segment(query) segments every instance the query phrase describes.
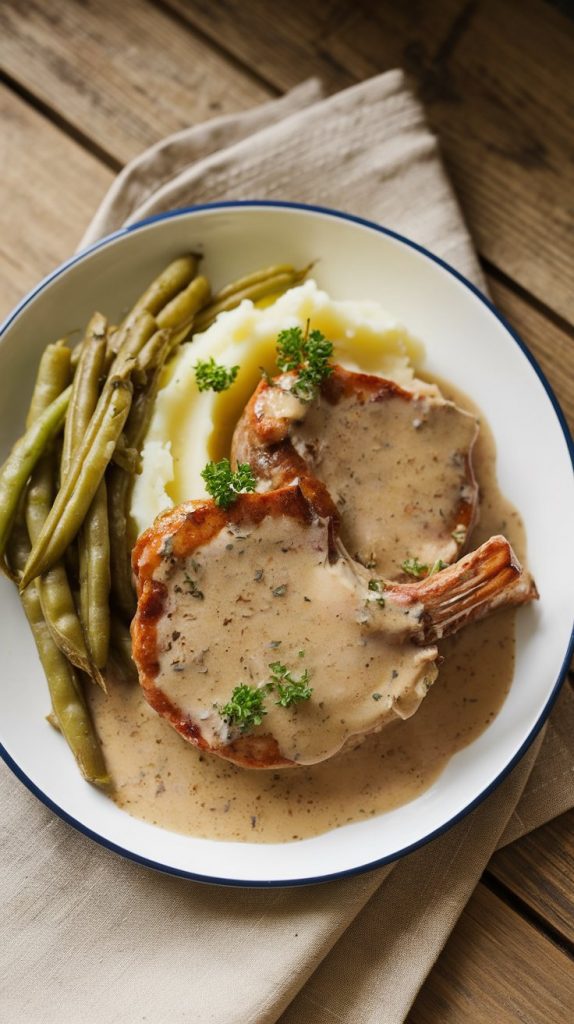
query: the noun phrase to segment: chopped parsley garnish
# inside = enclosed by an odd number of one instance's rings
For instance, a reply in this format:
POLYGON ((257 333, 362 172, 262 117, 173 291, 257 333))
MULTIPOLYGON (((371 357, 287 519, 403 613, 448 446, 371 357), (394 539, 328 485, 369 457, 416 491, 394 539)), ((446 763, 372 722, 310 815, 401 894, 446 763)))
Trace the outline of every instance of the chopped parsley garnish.
POLYGON ((333 344, 318 330, 309 331, 309 321, 304 333, 300 327, 289 328, 280 332, 277 339, 277 365, 282 372, 297 370, 297 376, 290 390, 305 403, 314 400, 320 385, 332 372, 332 366, 329 361, 333 353, 333 344))
POLYGON ((444 562, 442 559, 438 559, 433 565, 428 575, 431 576, 436 573, 448 567, 448 563, 444 562))
POLYGON ((453 530, 451 535, 459 545, 464 544, 467 534, 467 528, 463 525, 459 525, 453 530))
POLYGON ((282 707, 287 708, 296 703, 310 699, 313 689, 308 686, 309 680, 309 673, 306 668, 299 679, 295 679, 284 664, 275 661, 269 665, 272 674, 271 679, 272 686, 276 688, 279 698, 275 703, 282 707))
POLYGON ((252 727, 260 725, 267 712, 264 706, 265 691, 246 684, 242 684, 235 687, 228 703, 217 709, 227 724, 239 726, 242 732, 252 727))
POLYGON ((204 593, 199 589, 196 581, 186 572, 185 575, 185 580, 188 587, 188 591, 191 595, 193 597, 199 600, 204 600, 204 593))
POLYGON ((414 558, 404 560, 401 567, 405 573, 417 578, 428 574, 429 568, 428 564, 423 564, 419 562, 418 558, 414 557, 414 558))
MULTIPOLYGON (((242 684, 235 687, 228 703, 223 706, 215 705, 216 709, 228 725, 239 727, 242 732, 261 724, 266 713, 265 700, 267 693, 275 691, 279 699, 274 703, 284 708, 288 708, 297 703, 311 699, 313 690, 309 685, 309 673, 306 668, 299 678, 295 678, 282 662, 269 663, 271 678, 265 685, 258 687, 242 684)), ((281 641, 271 641, 270 647, 278 647, 281 641)))
POLYGON ((229 460, 225 458, 217 462, 209 462, 200 473, 205 482, 207 492, 213 497, 215 504, 225 509, 230 508, 240 492, 254 492, 256 487, 256 481, 248 463, 239 463, 236 471, 232 472, 229 460))
POLYGON ((198 360, 194 367, 196 383, 199 391, 204 391, 211 390, 215 392, 221 392, 228 389, 234 382, 237 376, 239 370, 239 366, 228 367, 217 363, 212 356, 209 360, 198 360))
POLYGON ((382 698, 382 694, 378 692, 376 692, 372 694, 372 699, 377 702, 381 700, 382 698))
POLYGON ((287 584, 281 584, 273 589, 272 592, 273 596, 278 597, 282 597, 286 595, 287 589, 287 584))
POLYGON ((385 590, 385 585, 384 581, 372 578, 369 580, 368 587, 369 591, 376 593, 379 595, 376 600, 380 607, 385 607, 385 600, 381 593, 385 590))

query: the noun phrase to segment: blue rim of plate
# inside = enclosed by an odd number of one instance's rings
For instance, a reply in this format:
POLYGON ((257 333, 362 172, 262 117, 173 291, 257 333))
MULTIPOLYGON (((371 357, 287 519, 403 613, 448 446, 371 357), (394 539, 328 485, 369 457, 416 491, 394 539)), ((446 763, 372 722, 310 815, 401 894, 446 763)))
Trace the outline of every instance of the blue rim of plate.
MULTIPOLYGON (((168 874, 204 883, 246 888, 284 888, 323 883, 368 872, 412 853, 449 830, 485 800, 509 774, 524 755, 548 718, 566 676, 574 650, 574 625, 560 670, 548 699, 536 723, 512 759, 491 783, 463 809, 429 834, 395 853, 350 869, 310 878, 259 881, 219 878, 167 866, 128 850, 96 833, 55 804, 22 770, 1 743, 0 756, 21 782, 46 806, 74 828, 100 845, 132 861, 168 874)), ((456 269, 421 245, 390 229, 358 216, 322 206, 276 200, 229 200, 181 208, 154 215, 106 236, 69 259, 44 278, 16 307, 0 326, 0 340, 10 325, 28 304, 50 283, 74 265, 117 239, 154 223, 208 210, 240 208, 271 208, 303 211, 351 222, 392 238, 413 249, 440 266, 476 296, 504 327, 535 371, 553 408, 563 434, 574 471, 574 442, 561 407, 541 367, 518 334, 493 304, 478 288, 456 269)))

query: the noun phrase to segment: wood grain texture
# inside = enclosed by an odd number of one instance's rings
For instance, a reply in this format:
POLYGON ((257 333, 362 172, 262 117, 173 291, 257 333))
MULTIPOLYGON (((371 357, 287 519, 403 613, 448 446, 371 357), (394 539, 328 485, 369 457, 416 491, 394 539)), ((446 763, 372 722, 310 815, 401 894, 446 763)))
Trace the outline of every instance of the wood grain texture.
POLYGON ((0 177, 6 201, 0 203, 0 321, 41 278, 74 252, 83 231, 114 175, 98 161, 23 101, 7 89, 0 87, 0 119, 2 126, 2 146, 0 150, 0 177))
POLYGON ((217 43, 248 67, 252 67, 270 86, 282 92, 308 77, 319 74, 328 91, 335 91, 356 82, 356 78, 352 71, 337 64, 324 47, 325 40, 349 19, 349 0, 319 0, 313 3, 296 0, 281 5, 280 17, 270 16, 270 3, 266 0, 155 0, 163 9, 176 11, 191 29, 200 30, 211 40, 217 43))
POLYGON ((288 16, 271 22, 264 0, 245 0, 240 5, 224 0, 166 0, 194 25, 226 45, 240 59, 259 68, 273 85, 285 89, 310 74, 320 74, 333 89, 399 65, 410 74, 441 142, 447 164, 481 253, 549 306, 574 323, 572 177, 574 150, 574 111, 571 104, 574 58, 574 27, 563 11, 540 0, 442 0, 438 4, 378 2, 312 5, 300 0, 290 2, 288 16))
MULTIPOLYGON (((565 317, 574 320, 574 255, 572 247, 574 222, 570 200, 574 154, 574 114, 570 101, 573 84, 574 34, 570 20, 541 0, 478 0, 462 4, 452 0, 453 25, 438 49, 433 51, 422 33, 411 42, 403 64, 415 78, 431 122, 439 134, 447 164, 480 252, 565 317), (553 55, 551 60, 540 60, 540 53, 553 55)), ((381 69, 381 53, 377 37, 376 3, 371 14, 357 13, 331 38, 329 47, 338 62, 361 77, 381 69)))
POLYGON ((0 67, 80 132, 93 138, 99 147, 119 162, 126 162, 154 142, 179 129, 226 112, 242 109, 268 98, 270 93, 159 9, 145 0, 117 4, 115 0, 49 0, 4 0, 0 5, 0 67))
POLYGON ((445 948, 419 995, 408 1018, 408 1024, 516 1024, 567 1024, 574 1001, 574 973, 570 958, 531 926, 483 885, 479 885, 447 943, 445 948))
POLYGON ((570 811, 496 853, 489 864, 488 872, 517 896, 542 920, 552 925, 560 935, 574 943, 574 811, 570 811))

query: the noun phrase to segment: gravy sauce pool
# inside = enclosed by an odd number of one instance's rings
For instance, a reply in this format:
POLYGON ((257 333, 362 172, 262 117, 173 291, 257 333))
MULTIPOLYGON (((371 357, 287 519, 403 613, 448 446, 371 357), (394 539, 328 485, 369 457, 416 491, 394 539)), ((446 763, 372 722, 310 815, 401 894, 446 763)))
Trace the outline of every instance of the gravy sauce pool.
MULTIPOLYGON (((366 738, 360 746, 321 764, 280 771, 246 770, 199 751, 184 740, 145 703, 140 687, 111 680, 107 697, 96 687, 90 688, 90 704, 111 776, 115 783, 114 801, 130 814, 175 832, 213 839, 238 841, 283 842, 317 835, 344 824, 377 815, 416 798, 434 782, 454 753, 473 741, 497 715, 513 678, 515 610, 509 609, 473 625, 438 645, 444 660, 437 680, 414 716, 406 721, 394 720, 378 734, 366 738)), ((518 512, 500 493, 495 475, 495 447, 490 430, 481 417, 481 428, 474 452, 475 473, 480 486, 480 520, 472 535, 472 548, 497 533, 505 533, 522 561, 525 554, 524 530, 518 512)), ((481 415, 469 398, 440 381, 443 393, 465 409, 481 415)))

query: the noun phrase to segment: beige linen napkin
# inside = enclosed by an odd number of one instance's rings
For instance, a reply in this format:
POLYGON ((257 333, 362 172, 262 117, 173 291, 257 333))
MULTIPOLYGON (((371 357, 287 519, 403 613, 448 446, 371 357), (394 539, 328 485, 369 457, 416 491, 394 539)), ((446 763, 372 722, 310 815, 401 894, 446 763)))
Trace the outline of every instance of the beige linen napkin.
MULTIPOLYGON (((566 687, 547 727, 507 779, 483 804, 444 836, 396 864, 362 876, 295 890, 237 890, 205 886, 152 872, 96 846, 48 812, 1 766, 0 801, 4 823, 2 834, 0 1003, 4 1018, 44 1024, 77 1021, 131 1024, 137 1021, 206 1024, 321 1024, 328 1021, 401 1023, 494 850, 573 805, 574 700, 566 687)), ((149 150, 122 173, 103 202, 83 243, 160 210, 223 198, 281 198, 335 206, 377 220, 425 244, 484 288, 469 238, 420 109, 398 72, 391 72, 325 100, 313 81, 258 109, 181 132, 149 150)))

